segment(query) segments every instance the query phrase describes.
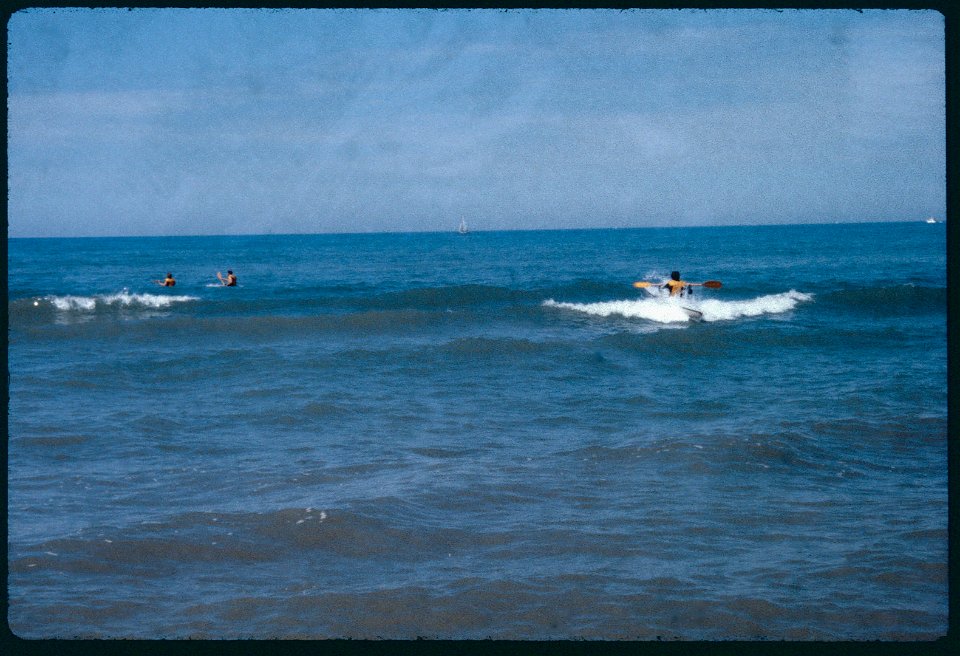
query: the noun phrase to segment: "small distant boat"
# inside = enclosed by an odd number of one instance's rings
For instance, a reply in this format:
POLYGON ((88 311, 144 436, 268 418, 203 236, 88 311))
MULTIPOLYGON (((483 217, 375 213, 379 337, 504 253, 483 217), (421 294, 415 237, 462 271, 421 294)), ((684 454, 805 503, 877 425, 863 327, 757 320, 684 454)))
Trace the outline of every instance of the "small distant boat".
POLYGON ((937 221, 935 218, 931 217, 927 219, 926 218, 926 223, 930 224, 934 224, 938 222, 937 221))
POLYGON ((467 225, 464 219, 462 217, 460 224, 458 228, 458 233, 462 235, 468 233, 469 231, 467 227, 467 225))

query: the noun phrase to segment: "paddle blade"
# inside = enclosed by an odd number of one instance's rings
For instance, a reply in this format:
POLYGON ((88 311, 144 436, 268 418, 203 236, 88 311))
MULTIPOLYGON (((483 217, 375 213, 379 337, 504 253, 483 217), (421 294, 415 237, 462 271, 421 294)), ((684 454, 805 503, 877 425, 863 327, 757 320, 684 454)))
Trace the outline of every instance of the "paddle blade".
POLYGON ((707 281, 703 283, 703 286, 710 288, 721 288, 723 284, 719 281, 715 281, 711 280, 712 281, 707 281))
POLYGON ((634 288, 645 288, 650 286, 654 283, 643 281, 638 281, 633 283, 634 288))

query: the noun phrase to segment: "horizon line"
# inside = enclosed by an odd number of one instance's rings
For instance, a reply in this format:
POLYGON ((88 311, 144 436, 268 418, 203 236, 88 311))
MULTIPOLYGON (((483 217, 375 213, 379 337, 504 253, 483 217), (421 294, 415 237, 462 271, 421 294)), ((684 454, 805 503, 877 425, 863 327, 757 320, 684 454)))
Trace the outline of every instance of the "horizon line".
MULTIPOLYGON (((526 228, 471 229, 464 235, 460 235, 456 229, 448 230, 400 230, 337 232, 267 232, 174 234, 120 235, 71 235, 37 236, 7 236, 8 241, 19 239, 158 239, 181 238, 234 237, 330 236, 419 235, 439 235, 448 234, 460 236, 483 234, 522 232, 561 232, 615 230, 653 230, 737 228, 767 228, 771 227, 884 224, 907 223, 929 223, 928 219, 894 219, 892 220, 864 220, 785 223, 755 223, 708 225, 673 225, 582 227, 526 228)), ((930 216, 935 219, 937 224, 946 225, 946 220, 930 216)))

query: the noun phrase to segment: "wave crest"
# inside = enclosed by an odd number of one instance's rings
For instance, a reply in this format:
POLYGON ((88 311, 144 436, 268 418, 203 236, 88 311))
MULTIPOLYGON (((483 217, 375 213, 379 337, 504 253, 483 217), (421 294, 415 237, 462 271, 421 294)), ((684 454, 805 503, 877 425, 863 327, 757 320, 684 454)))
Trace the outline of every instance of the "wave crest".
POLYGON ((682 308, 687 307, 701 312, 703 321, 719 321, 758 316, 765 314, 780 314, 794 309, 799 303, 813 300, 813 295, 792 290, 784 293, 764 296, 751 299, 737 301, 677 299, 667 299, 655 298, 632 300, 623 300, 589 303, 578 303, 558 302, 552 299, 543 302, 544 306, 571 310, 595 316, 606 317, 616 315, 628 318, 637 318, 662 323, 686 322, 690 318, 682 308))
POLYGON ((137 294, 124 291, 115 294, 88 296, 48 296, 41 299, 60 311, 74 311, 89 312, 94 311, 99 307, 113 307, 159 309, 167 308, 175 304, 199 300, 198 297, 150 294, 137 294))

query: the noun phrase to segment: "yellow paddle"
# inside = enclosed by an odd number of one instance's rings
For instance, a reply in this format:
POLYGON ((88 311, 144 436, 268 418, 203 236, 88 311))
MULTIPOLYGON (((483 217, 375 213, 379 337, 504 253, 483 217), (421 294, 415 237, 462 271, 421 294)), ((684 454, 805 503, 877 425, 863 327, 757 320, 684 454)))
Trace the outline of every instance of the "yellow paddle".
MULTIPOLYGON (((687 285, 694 286, 704 286, 710 288, 722 288, 722 282, 710 280, 702 283, 686 283, 687 285)), ((656 283, 644 281, 638 281, 633 283, 634 288, 643 288, 660 285, 662 283, 656 283)))

